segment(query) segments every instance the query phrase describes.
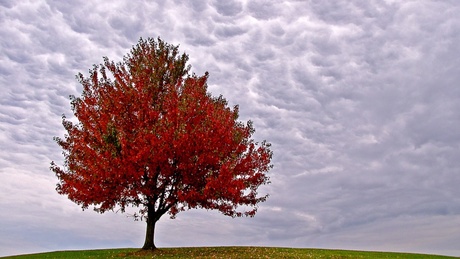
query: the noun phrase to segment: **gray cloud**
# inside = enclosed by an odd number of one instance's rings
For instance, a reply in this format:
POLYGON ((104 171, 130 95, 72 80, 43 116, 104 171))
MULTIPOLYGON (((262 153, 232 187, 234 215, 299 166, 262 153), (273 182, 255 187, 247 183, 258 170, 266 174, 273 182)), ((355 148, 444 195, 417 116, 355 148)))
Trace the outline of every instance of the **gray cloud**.
POLYGON ((218 13, 225 16, 234 16, 242 12, 243 10, 243 4, 239 1, 224 1, 226 2, 218 1, 213 1, 213 5, 218 13))
POLYGON ((99 215, 91 211, 82 212, 77 206, 54 192, 56 179, 48 169, 50 160, 61 161, 60 151, 51 138, 65 134, 59 120, 62 113, 71 116, 68 95, 81 92, 73 76, 79 72, 85 73, 94 64, 102 62, 102 55, 118 61, 140 37, 161 37, 189 54, 192 70, 199 74, 210 71, 209 89, 213 95, 223 94, 231 104, 240 104, 241 120, 253 119, 258 140, 266 139, 273 144, 275 166, 270 175, 273 183, 260 191, 272 194, 254 219, 229 219, 214 212, 192 211, 181 213, 176 220, 164 219, 160 221, 156 238, 159 246, 222 245, 247 245, 315 247, 424 252, 459 255, 460 233, 456 231, 460 216, 459 183, 460 111, 459 64, 460 20, 457 16, 460 6, 456 1, 395 2, 391 1, 325 1, 317 2, 287 1, 281 2, 239 1, 139 2, 115 1, 109 5, 81 2, 43 1, 27 2, 3 1, 0 5, 0 86, 0 178, 0 238, 0 255, 28 252, 85 248, 140 246, 144 233, 144 222, 135 222, 121 214, 99 215))

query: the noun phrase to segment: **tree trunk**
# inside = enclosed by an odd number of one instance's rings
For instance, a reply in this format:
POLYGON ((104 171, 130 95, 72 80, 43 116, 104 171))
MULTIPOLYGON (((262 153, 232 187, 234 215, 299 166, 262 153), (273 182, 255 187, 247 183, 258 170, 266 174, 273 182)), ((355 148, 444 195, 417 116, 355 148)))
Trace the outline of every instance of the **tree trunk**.
POLYGON ((156 249, 156 247, 154 243, 154 240, 155 226, 157 219, 154 215, 155 214, 154 209, 154 207, 150 206, 149 205, 148 211, 146 236, 145 238, 145 242, 142 248, 144 250, 152 250, 156 249))

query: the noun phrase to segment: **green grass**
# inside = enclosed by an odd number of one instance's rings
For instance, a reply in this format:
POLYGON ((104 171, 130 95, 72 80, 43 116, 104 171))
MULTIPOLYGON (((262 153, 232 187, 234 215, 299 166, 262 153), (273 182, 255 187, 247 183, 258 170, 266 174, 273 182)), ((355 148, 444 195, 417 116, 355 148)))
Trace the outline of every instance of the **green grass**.
POLYGON ((403 253, 375 252, 357 251, 337 250, 286 248, 252 247, 196 247, 192 248, 161 248, 154 251, 144 251, 137 249, 118 249, 96 250, 68 251, 63 251, 35 254, 6 257, 1 258, 27 259, 76 258, 157 258, 337 258, 412 258, 416 259, 433 258, 454 258, 445 256, 417 254, 403 253))

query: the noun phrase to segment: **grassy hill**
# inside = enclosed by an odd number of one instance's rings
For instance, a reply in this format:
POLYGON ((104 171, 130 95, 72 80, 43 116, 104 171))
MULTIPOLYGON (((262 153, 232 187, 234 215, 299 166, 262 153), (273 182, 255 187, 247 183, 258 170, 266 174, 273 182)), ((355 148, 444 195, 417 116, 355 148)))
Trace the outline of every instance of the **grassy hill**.
POLYGON ((76 258, 134 258, 138 259, 143 258, 407 258, 412 259, 433 258, 454 258, 445 256, 417 254, 401 253, 375 252, 336 250, 312 249, 284 248, 254 247, 201 247, 199 248, 161 248, 154 251, 144 251, 137 249, 118 249, 96 250, 68 251, 63 251, 35 254, 6 257, 1 258, 27 259, 76 258))

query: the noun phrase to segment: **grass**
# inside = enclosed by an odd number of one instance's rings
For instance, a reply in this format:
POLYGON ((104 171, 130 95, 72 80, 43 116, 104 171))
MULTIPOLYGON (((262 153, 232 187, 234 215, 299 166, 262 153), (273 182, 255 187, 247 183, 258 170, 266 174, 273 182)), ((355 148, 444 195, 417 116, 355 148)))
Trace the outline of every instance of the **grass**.
POLYGON ((417 254, 404 253, 382 252, 351 251, 345 250, 306 249, 300 248, 281 248, 259 247, 196 247, 192 248, 161 248, 154 251, 145 251, 137 249, 118 249, 96 250, 66 251, 62 251, 25 255, 6 257, 1 257, 4 259, 8 258, 17 259, 35 259, 68 258, 134 258, 138 259, 145 258, 333 258, 337 259, 342 258, 411 258, 415 259, 454 258, 445 256, 417 254))

